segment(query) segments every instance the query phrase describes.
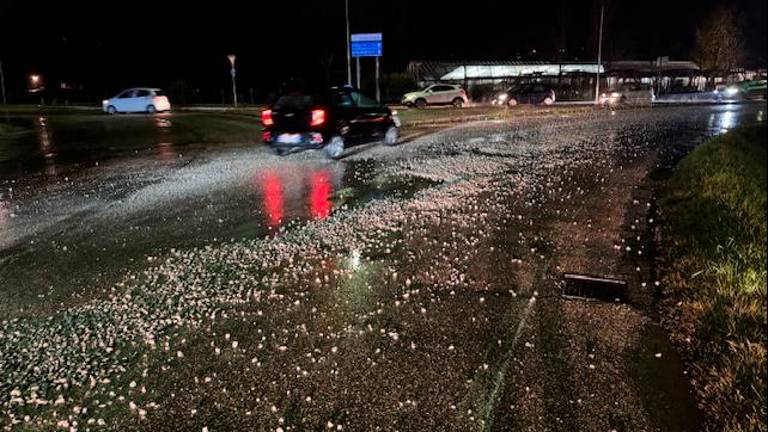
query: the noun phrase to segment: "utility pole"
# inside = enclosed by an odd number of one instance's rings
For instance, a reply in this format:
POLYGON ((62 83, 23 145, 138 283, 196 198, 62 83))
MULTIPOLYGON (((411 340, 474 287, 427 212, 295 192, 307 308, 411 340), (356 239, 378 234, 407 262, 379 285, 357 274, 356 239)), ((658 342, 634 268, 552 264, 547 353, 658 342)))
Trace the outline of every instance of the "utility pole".
POLYGON ((597 68, 596 75, 595 100, 595 105, 599 104, 600 86, 600 70, 601 66, 602 46, 603 27, 604 7, 604 1, 601 1, 600 18, 599 36, 598 47, 597 68))
POLYGON ((2 101, 3 105, 6 105, 7 103, 5 86, 5 82, 3 69, 2 65, 2 61, 0 58, 0 89, 2 92, 2 101))
POLYGON ((345 0, 345 10, 346 32, 346 43, 347 69, 347 85, 352 85, 351 57, 350 36, 349 6, 349 0, 345 0))

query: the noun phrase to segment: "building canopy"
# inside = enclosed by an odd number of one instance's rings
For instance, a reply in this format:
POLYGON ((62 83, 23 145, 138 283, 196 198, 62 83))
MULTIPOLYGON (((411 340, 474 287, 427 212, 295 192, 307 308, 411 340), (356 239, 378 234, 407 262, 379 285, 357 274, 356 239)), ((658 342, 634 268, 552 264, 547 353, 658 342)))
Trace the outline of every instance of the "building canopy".
MULTIPOLYGON (((467 64, 469 65, 458 66, 448 73, 440 77, 440 80, 444 80, 449 81, 454 80, 477 79, 492 79, 517 77, 534 75, 551 76, 556 76, 561 74, 582 73, 589 73, 593 74, 597 73, 598 64, 518 64, 496 65, 479 65, 467 64)), ((600 72, 604 73, 604 69, 601 65, 600 72)))
MULTIPOLYGON (((462 62, 417 61, 409 63, 409 71, 418 82, 503 80, 529 76, 552 76, 594 74, 598 73, 598 65, 593 62, 567 62, 563 63, 553 62, 495 61, 470 61, 462 62)), ((605 62, 599 66, 601 74, 614 75, 629 75, 652 76, 660 72, 665 73, 675 72, 685 74, 695 73, 699 71, 698 65, 689 61, 666 61, 660 65, 653 61, 615 61, 605 62)))

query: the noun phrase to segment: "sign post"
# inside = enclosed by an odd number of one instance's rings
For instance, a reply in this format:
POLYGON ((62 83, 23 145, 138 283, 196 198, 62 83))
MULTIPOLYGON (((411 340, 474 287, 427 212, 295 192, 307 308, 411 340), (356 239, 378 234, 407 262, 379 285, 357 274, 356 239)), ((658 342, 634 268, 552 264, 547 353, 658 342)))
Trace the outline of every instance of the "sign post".
POLYGON ((382 33, 366 33, 362 34, 351 34, 351 55, 356 58, 357 68, 357 87, 360 88, 360 57, 375 57, 376 65, 376 99, 380 102, 380 88, 379 84, 380 76, 380 58, 383 52, 382 33))
POLYGON ((236 71, 235 67, 236 55, 227 55, 231 65, 232 87, 234 107, 237 108, 238 104, 237 100, 236 81, 236 71))
POLYGON ((361 74, 360 57, 356 57, 356 86, 359 90, 361 83, 361 74))
POLYGON ((376 100, 380 102, 381 101, 380 92, 380 58, 378 55, 376 58, 375 56, 376 70, 375 74, 376 88, 376 100))

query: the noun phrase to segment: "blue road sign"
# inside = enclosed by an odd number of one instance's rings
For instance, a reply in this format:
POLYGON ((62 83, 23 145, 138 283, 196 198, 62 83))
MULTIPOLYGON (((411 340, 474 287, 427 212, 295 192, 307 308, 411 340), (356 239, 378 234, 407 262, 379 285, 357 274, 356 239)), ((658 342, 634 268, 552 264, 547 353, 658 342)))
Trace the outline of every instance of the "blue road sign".
POLYGON ((383 50, 382 33, 369 33, 365 34, 351 34, 351 57, 378 57, 382 56, 383 50))

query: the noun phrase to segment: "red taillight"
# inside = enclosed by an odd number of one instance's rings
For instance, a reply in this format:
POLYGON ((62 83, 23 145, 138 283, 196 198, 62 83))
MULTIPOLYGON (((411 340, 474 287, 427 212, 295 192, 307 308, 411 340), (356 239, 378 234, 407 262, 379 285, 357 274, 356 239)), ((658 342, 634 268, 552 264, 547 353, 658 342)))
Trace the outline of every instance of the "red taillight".
POLYGON ((324 124, 326 120, 326 113, 325 111, 321 109, 316 109, 318 110, 312 110, 311 115, 311 126, 318 126, 324 124))
POLYGON ((264 126, 271 126, 275 123, 274 122, 272 118, 272 110, 266 110, 262 112, 261 116, 262 122, 264 126))

